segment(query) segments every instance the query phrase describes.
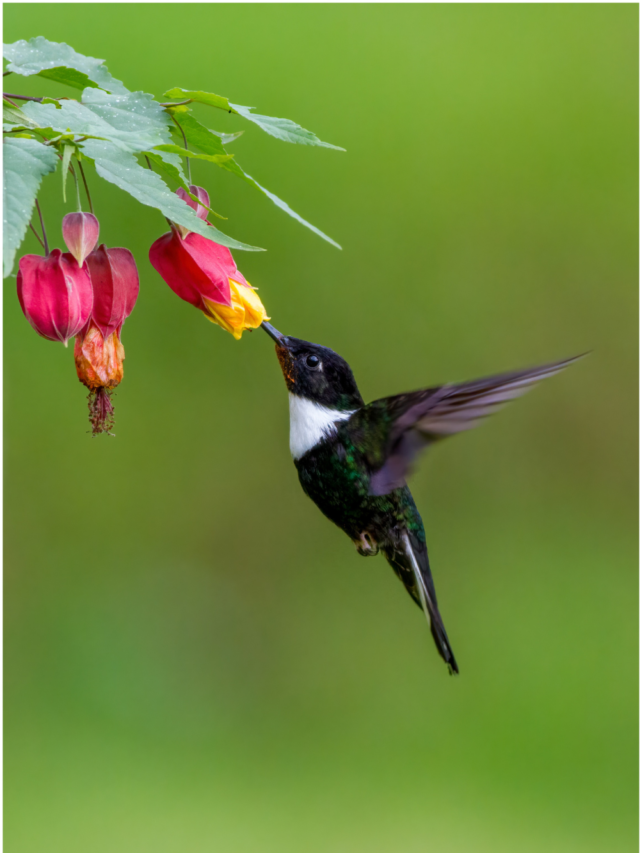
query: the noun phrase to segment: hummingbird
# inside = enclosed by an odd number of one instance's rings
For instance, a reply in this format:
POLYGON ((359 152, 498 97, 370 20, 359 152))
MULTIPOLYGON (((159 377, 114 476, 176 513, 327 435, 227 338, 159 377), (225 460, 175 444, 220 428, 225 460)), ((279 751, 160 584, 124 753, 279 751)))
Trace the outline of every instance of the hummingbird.
POLYGON ((361 556, 374 556, 381 552, 426 617, 437 650, 452 674, 460 672, 439 609, 429 562, 424 524, 406 481, 419 452, 448 436, 473 428, 509 401, 520 396, 543 379, 556 374, 583 356, 458 384, 446 384, 384 398, 365 404, 348 363, 332 349, 282 334, 266 321, 261 326, 276 343, 275 349, 289 394, 290 422, 290 449, 302 489, 326 516, 349 536, 361 556))

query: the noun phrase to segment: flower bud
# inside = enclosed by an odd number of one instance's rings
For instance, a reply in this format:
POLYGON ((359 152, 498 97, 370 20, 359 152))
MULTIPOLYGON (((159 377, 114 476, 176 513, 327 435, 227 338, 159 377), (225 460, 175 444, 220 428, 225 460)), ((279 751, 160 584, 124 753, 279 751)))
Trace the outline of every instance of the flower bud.
POLYGON ((109 389, 115 388, 123 378, 123 370, 124 350, 117 330, 105 338, 92 320, 84 331, 76 337, 74 355, 78 376, 80 380, 90 391, 94 391, 101 387, 109 389))
POLYGON ((204 188, 190 184, 189 189, 192 194, 196 196, 200 203, 198 203, 191 198, 183 188, 178 188, 175 193, 186 202, 191 208, 195 210, 197 216, 203 220, 207 220, 208 210, 210 206, 210 200, 208 192, 204 188))
POLYGON ((121 329, 122 325, 133 309, 139 293, 139 279, 136 265, 132 253, 126 248, 108 248, 103 244, 88 255, 87 262, 94 294, 92 314, 92 320, 105 339, 114 332, 121 329))
POLYGON ((70 253, 62 253, 60 249, 55 249, 45 257, 37 255, 27 255, 20 258, 17 280, 17 291, 22 310, 29 322, 39 335, 53 341, 61 341, 65 344, 84 327, 90 316, 93 303, 93 294, 87 266, 80 267, 70 253))
POLYGON ((111 393, 123 378, 123 364, 125 353, 117 330, 105 338, 91 319, 86 328, 75 339, 74 356, 78 378, 89 390, 88 400, 90 421, 93 435, 110 432, 113 427, 114 415, 111 393))
POLYGON ((79 266, 83 265, 85 259, 95 247, 98 241, 99 231, 99 223, 96 217, 90 213, 77 212, 65 215, 62 222, 62 232, 64 241, 71 254, 75 257, 79 266))
POLYGON ((218 244, 194 232, 189 232, 184 240, 173 227, 171 232, 163 235, 150 248, 149 256, 151 264, 177 295, 202 311, 208 319, 230 332, 238 340, 244 330, 259 327, 263 320, 268 319, 266 312, 256 292, 239 272, 229 249, 218 244))
MULTIPOLYGON (((189 191, 199 199, 204 204, 199 204, 191 198, 183 188, 178 188, 175 193, 183 200, 195 211, 197 216, 202 220, 206 220, 209 212, 207 208, 211 205, 208 193, 204 188, 193 185, 189 185, 189 191)), ((185 227, 174 222, 175 227, 178 231, 183 239, 191 232, 185 227)))

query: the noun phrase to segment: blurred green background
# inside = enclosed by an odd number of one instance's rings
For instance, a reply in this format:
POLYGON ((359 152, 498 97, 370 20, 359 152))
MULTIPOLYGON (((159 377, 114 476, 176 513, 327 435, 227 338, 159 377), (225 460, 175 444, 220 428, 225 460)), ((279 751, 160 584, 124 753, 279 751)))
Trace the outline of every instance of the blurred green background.
MULTIPOLYGON (((102 58, 126 86, 160 95, 173 85, 214 91, 269 115, 290 117, 348 153, 283 144, 238 118, 201 107, 197 116, 219 130, 246 130, 232 150, 251 174, 343 245, 341 253, 307 231, 231 175, 199 163, 193 167, 232 236, 269 249, 235 256, 282 331, 333 347, 350 361, 366 399, 593 351, 589 358, 553 379, 476 431, 432 450, 411 482, 425 522, 442 611, 462 673, 453 680, 437 655, 423 619, 383 560, 365 561, 302 493, 288 451, 288 401, 271 342, 259 331, 238 343, 173 295, 148 264, 148 247, 167 227, 162 217, 93 176, 91 183, 104 241, 133 250, 141 273, 140 301, 124 329, 127 371, 116 401, 116 439, 89 437, 84 387, 75 378, 72 351, 38 338, 21 315, 12 278, 5 287, 5 670, 6 850, 10 853, 173 853, 178 850, 229 853, 604 853, 636 850, 637 642, 636 551, 637 7, 633 5, 296 5, 6 4, 5 42, 42 35, 102 58)), ((42 196, 51 242, 60 246, 61 195, 59 174, 46 179, 42 196)), ((7 88, 26 94, 63 94, 49 81, 11 76, 7 88)), ((30 236, 21 253, 40 251, 30 236)))

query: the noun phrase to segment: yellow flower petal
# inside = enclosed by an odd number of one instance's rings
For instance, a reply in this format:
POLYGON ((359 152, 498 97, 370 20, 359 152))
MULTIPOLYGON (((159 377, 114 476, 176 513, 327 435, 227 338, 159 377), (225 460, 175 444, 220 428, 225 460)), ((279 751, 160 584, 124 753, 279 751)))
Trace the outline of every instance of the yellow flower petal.
POLYGON ((249 286, 248 287, 229 279, 232 306, 221 305, 205 298, 204 300, 206 307, 205 316, 212 322, 217 324, 233 335, 235 339, 240 340, 243 330, 258 328, 263 321, 269 319, 262 303, 255 290, 249 286))

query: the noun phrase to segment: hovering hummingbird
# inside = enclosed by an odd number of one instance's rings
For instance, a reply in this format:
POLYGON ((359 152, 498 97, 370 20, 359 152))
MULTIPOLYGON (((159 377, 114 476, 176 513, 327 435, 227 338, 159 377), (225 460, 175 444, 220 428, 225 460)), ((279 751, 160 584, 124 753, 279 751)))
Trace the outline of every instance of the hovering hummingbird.
POLYGON ((290 449, 303 490, 323 513, 350 537, 361 556, 373 556, 381 552, 418 606, 424 611, 438 651, 453 674, 459 671, 439 610, 429 562, 423 521, 405 480, 419 451, 444 437, 471 429, 510 400, 524 394, 540 380, 552 376, 583 356, 459 384, 448 384, 385 398, 364 404, 349 364, 332 349, 282 334, 265 321, 261 325, 276 343, 276 352, 289 392, 290 414, 290 449))

